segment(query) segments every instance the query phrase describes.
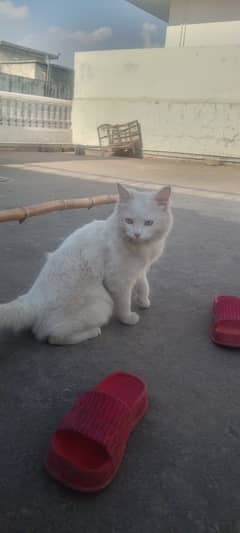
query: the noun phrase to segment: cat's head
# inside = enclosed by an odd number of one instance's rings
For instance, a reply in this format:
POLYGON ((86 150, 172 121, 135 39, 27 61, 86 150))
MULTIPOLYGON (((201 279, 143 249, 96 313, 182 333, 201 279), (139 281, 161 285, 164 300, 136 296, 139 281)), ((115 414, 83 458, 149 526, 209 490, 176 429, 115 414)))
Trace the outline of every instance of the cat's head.
POLYGON ((118 222, 122 235, 134 243, 144 243, 162 239, 168 232, 171 226, 172 218, 169 205, 171 192, 169 185, 154 193, 133 191, 127 189, 122 185, 118 184, 119 201, 117 207, 117 212, 118 222))

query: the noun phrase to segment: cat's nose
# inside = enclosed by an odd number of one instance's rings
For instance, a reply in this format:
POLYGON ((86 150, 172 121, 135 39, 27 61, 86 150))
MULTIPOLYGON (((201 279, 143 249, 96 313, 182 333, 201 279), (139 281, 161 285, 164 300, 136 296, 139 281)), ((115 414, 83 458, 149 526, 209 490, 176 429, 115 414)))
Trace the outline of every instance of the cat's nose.
POLYGON ((140 232, 135 232, 134 235, 137 240, 140 236, 140 232))

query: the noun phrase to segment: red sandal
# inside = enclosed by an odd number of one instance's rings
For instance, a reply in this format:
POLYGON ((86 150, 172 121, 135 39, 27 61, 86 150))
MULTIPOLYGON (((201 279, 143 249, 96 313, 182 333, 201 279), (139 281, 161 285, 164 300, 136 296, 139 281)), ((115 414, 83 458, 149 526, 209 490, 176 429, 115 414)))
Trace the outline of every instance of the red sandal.
POLYGON ((240 347, 240 298, 232 296, 218 296, 215 300, 213 306, 213 314, 212 335, 212 339, 215 343, 230 347, 240 347))
POLYGON ((84 393, 76 402, 73 407, 65 416, 60 426, 52 436, 45 463, 48 473, 54 478, 65 485, 76 490, 88 492, 94 492, 105 488, 114 478, 120 466, 130 433, 144 415, 148 406, 148 399, 147 388, 144 382, 136 376, 122 372, 117 372, 108 376, 92 391, 84 393))

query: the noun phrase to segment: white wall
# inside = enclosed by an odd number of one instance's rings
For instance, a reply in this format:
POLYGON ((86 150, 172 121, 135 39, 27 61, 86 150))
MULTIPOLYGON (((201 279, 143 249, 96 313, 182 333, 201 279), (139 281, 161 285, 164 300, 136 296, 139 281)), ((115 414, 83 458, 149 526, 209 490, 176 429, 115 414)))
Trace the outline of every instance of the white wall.
POLYGON ((36 68, 36 63, 32 62, 33 63, 0 63, 0 72, 9 74, 14 75, 26 77, 33 79, 35 79, 36 75, 35 76, 36 68))
POLYGON ((75 92, 72 117, 73 137, 73 144, 98 145, 97 126, 105 122, 118 123, 139 119, 142 129, 144 151, 150 151, 232 157, 240 157, 240 47, 224 47, 206 48, 178 48, 77 53, 75 57, 75 92))
POLYGON ((47 64, 38 63, 33 61, 32 62, 6 63, 0 63, 0 72, 9 74, 19 76, 25 77, 33 79, 37 79, 45 81, 47 77, 47 64))
POLYGON ((167 30, 165 47, 197 46, 202 46, 233 45, 240 44, 240 0, 171 0, 170 7, 169 24, 167 30))
POLYGON ((4 127, 0 126, 0 142, 1 148, 4 144, 6 145, 17 144, 19 145, 24 144, 32 145, 37 144, 45 145, 66 144, 72 144, 72 139, 71 130, 57 129, 52 129, 46 128, 42 129, 33 127, 25 128, 13 126, 9 127, 4 127))

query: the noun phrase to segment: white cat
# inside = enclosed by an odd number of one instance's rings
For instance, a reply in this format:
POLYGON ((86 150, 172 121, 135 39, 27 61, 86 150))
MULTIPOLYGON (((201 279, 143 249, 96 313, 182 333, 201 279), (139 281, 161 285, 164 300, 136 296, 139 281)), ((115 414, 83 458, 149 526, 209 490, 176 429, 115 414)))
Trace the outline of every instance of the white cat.
POLYGON ((118 184, 119 201, 111 215, 105 221, 94 221, 77 230, 67 238, 55 252, 49 254, 46 263, 29 292, 9 303, 0 305, 0 328, 9 328, 15 331, 31 328, 38 340, 47 340, 52 344, 74 344, 95 337, 101 333, 101 329, 110 319, 114 311, 123 324, 134 325, 139 321, 139 315, 131 310, 132 295, 141 309, 150 307, 147 273, 152 263, 158 259, 162 254, 167 236, 172 226, 173 219, 169 203, 171 191, 170 187, 166 187, 155 193, 130 191, 118 184))

